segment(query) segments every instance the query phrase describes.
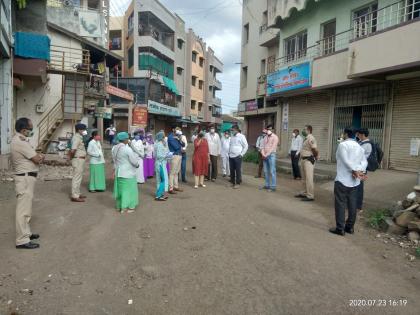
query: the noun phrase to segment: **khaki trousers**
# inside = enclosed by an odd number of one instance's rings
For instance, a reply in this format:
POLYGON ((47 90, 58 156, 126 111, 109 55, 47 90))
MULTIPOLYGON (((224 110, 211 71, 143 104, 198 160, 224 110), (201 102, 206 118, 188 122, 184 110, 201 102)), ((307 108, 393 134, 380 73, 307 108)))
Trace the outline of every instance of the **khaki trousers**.
POLYGON ((180 155, 174 155, 171 161, 170 166, 169 185, 169 189, 171 190, 175 188, 178 189, 179 187, 178 182, 178 178, 181 168, 182 156, 180 155))
POLYGON ((30 242, 31 231, 29 224, 31 218, 32 212, 32 204, 35 184, 36 182, 36 178, 31 176, 15 176, 15 188, 17 200, 16 205, 16 245, 22 245, 30 242))
POLYGON ((306 196, 311 199, 314 199, 314 183, 313 179, 314 175, 314 164, 313 164, 308 160, 302 160, 302 176, 303 190, 302 194, 306 196))
POLYGON ((72 161, 73 172, 72 185, 72 193, 71 191, 72 198, 79 198, 81 193, 80 192, 80 188, 83 176, 85 163, 85 159, 75 158, 72 161))

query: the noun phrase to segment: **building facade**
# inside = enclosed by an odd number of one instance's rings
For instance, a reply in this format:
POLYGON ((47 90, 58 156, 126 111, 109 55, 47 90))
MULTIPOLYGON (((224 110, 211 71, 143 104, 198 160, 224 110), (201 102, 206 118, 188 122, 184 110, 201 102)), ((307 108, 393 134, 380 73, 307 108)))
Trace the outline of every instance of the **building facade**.
MULTIPOLYGON (((210 123, 221 123, 217 117, 221 110, 221 100, 217 98, 213 90, 216 73, 221 72, 223 65, 215 56, 211 48, 207 49, 206 43, 191 30, 185 31, 185 22, 177 15, 171 12, 157 0, 148 0, 144 1, 132 1, 125 14, 123 23, 116 22, 111 18, 112 35, 123 37, 124 63, 123 70, 115 77, 115 72, 111 74, 111 81, 113 85, 131 92, 135 95, 135 104, 143 108, 147 107, 148 115, 147 123, 131 127, 136 128, 145 128, 152 132, 160 130, 169 131, 171 126, 175 124, 182 125, 187 134, 201 125, 205 127, 210 123), (118 24, 123 26, 119 33, 118 24), (210 84, 212 93, 210 99, 210 84), (211 66, 207 58, 211 59, 211 66)), ((128 104, 111 96, 111 103, 114 110, 114 119, 118 129, 127 129, 128 104)), ((222 86, 218 81, 218 90, 222 86)))
MULTIPOLYGON (((279 32, 271 55, 265 65, 267 72, 266 78, 256 81, 250 70, 257 65, 248 65, 247 53, 253 48, 244 44, 242 65, 240 114, 246 117, 249 125, 261 116, 260 112, 276 108, 277 112, 275 119, 278 132, 281 136, 281 156, 287 155, 292 129, 301 129, 307 124, 312 125, 320 148, 321 159, 334 162, 338 138, 345 126, 364 127, 370 129, 370 138, 381 146, 385 153, 383 167, 411 171, 420 170, 420 128, 416 125, 420 118, 420 43, 417 39, 420 31, 420 0, 338 1, 327 0, 311 1, 291 1, 269 0, 263 8, 259 1, 249 0, 244 2, 244 12, 251 11, 255 17, 261 16, 260 39, 266 31, 279 32), (256 111, 251 92, 256 90, 256 111), (259 7, 260 14, 252 9, 259 7)), ((251 36, 257 36, 257 23, 244 15, 244 33, 249 35, 248 43, 254 43, 251 36)))

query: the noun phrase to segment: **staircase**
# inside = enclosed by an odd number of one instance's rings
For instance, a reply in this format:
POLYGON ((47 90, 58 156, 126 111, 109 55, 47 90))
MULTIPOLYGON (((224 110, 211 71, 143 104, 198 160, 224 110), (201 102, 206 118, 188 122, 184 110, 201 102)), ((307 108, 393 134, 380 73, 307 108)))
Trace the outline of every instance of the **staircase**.
POLYGON ((45 113, 38 125, 38 142, 37 151, 45 153, 48 147, 48 146, 52 139, 55 132, 60 126, 64 120, 62 102, 61 98, 56 104, 45 113))

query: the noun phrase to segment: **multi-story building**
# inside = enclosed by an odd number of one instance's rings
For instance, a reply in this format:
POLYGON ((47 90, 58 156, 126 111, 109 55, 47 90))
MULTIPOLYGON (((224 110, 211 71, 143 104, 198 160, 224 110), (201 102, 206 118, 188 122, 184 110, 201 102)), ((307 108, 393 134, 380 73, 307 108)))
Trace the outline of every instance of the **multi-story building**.
MULTIPOLYGON (((216 73, 221 72, 223 66, 211 49, 207 50, 205 42, 191 30, 185 31, 185 22, 177 15, 171 12, 157 0, 146 0, 141 2, 137 1, 132 1, 125 14, 123 23, 116 22, 111 18, 112 33, 117 37, 122 34, 125 59, 122 76, 111 78, 112 84, 129 91, 135 95, 135 104, 147 108, 148 112, 147 126, 132 126, 135 127, 146 127, 151 131, 162 130, 170 130, 170 126, 174 124, 182 124, 185 130, 190 131, 200 124, 216 123, 221 110, 221 101, 213 91, 213 84, 217 86, 214 90, 221 89, 221 84, 216 78, 216 73), (122 29, 118 30, 118 24, 122 25, 122 29), (211 99, 209 94, 211 85, 211 99)), ((114 119, 118 129, 127 129, 128 103, 111 96, 111 103, 114 110, 114 119)))
POLYGON ((26 7, 20 10, 14 10, 14 49, 13 72, 14 94, 13 107, 14 119, 21 117, 29 117, 33 122, 35 134, 32 140, 39 150, 45 151, 52 140, 71 137, 76 121, 83 121, 91 128, 97 128, 103 132, 103 115, 107 97, 106 86, 108 82, 108 67, 113 67, 123 59, 108 50, 108 36, 107 1, 96 1, 86 0, 78 2, 55 0, 27 2, 26 7))
MULTIPOLYGON (((117 54, 123 58, 125 57, 125 43, 123 31, 124 20, 124 16, 110 16, 109 21, 109 50, 116 54, 117 54)), ((124 77, 125 64, 125 60, 118 65, 110 74, 112 76, 118 77, 116 76, 124 77)))
POLYGON ((275 123, 281 138, 281 155, 286 156, 292 130, 296 128, 301 130, 307 123, 313 126, 323 160, 334 161, 337 144, 337 139, 345 126, 364 127, 370 129, 370 137, 384 149, 384 167, 412 171, 420 169, 419 149, 420 145, 420 129, 417 125, 420 118, 420 43, 417 38, 420 31, 420 0, 385 0, 371 1, 367 0, 347 1, 342 0, 294 1, 268 0, 262 8, 259 0, 244 1, 243 40, 241 88, 241 103, 238 110, 248 121, 248 132, 253 129, 250 125, 257 121, 260 113, 275 108, 275 123), (255 84, 255 64, 249 65, 251 61, 248 57, 256 40, 252 36, 265 37, 258 34, 258 29, 264 33, 280 31, 275 44, 276 57, 266 61, 267 76, 265 80, 265 90, 259 86, 262 78, 255 84), (266 19, 268 26, 258 24, 266 19), (248 105, 255 97, 256 105, 248 105))

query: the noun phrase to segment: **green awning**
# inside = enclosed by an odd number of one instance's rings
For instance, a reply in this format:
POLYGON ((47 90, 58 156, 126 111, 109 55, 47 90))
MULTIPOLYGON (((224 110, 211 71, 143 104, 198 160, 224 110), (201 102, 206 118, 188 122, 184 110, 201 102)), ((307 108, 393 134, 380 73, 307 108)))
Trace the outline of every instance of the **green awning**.
POLYGON ((163 75, 163 80, 166 87, 171 91, 177 95, 180 95, 178 91, 177 87, 174 81, 171 79, 164 76, 163 75))

